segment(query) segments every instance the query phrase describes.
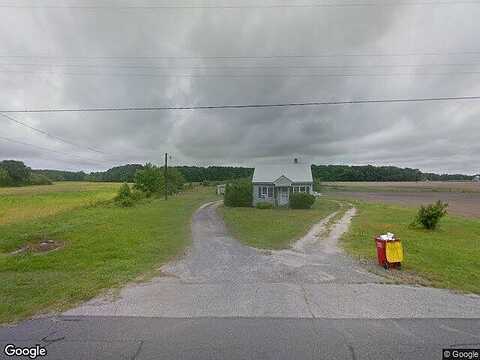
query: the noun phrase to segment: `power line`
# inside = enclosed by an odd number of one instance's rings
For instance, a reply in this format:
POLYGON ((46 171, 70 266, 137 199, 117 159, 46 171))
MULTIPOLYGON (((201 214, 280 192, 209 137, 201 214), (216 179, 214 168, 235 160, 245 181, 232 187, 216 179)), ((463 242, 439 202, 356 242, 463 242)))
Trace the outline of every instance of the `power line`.
POLYGON ((18 74, 27 74, 40 75, 44 74, 51 75, 82 76, 119 76, 136 77, 169 78, 293 78, 334 77, 384 77, 407 76, 441 76, 464 75, 479 75, 480 71, 467 71, 445 72, 414 72, 394 73, 390 72, 380 73, 326 73, 322 74, 316 73, 297 74, 297 73, 270 74, 266 73, 248 74, 235 74, 209 73, 200 74, 150 73, 137 73, 119 72, 115 73, 101 72, 67 72, 43 70, 36 71, 32 70, 0 70, 0 73, 18 74))
POLYGON ((65 112, 105 112, 128 111, 152 111, 175 110, 201 110, 224 109, 266 108, 309 107, 319 106, 340 105, 371 104, 394 103, 413 103, 426 102, 449 101, 474 100, 480 100, 480 96, 460 96, 458 97, 441 97, 419 98, 376 99, 356 100, 320 101, 309 102, 260 104, 228 105, 184 106, 160 106, 138 107, 115 107, 93 108, 79 108, 75 109, 71 108, 41 109, 7 110, 0 110, 1 113, 42 113, 65 112))
POLYGON ((28 124, 18 120, 10 116, 0 113, 0 117, 1 116, 17 124, 25 127, 54 139, 70 145, 72 145, 78 148, 84 149, 88 149, 90 151, 97 152, 95 153, 105 154, 105 153, 101 151, 88 146, 84 147, 68 140, 52 134, 48 132, 38 128, 32 126, 28 124))
POLYGON ((397 57, 420 56, 446 56, 469 55, 480 55, 480 50, 460 50, 458 51, 448 51, 444 52, 440 51, 416 52, 369 53, 335 53, 313 54, 283 54, 261 55, 244 55, 198 56, 191 55, 169 56, 152 55, 138 56, 83 56, 79 55, 75 56, 51 55, 39 54, 41 55, 14 55, 0 54, 0 58, 30 58, 53 59, 68 59, 97 60, 114 60, 116 59, 129 60, 216 60, 247 59, 257 60, 264 59, 278 59, 321 58, 352 57, 397 57))
POLYGON ((445 67, 452 66, 456 67, 467 66, 480 66, 480 63, 437 63, 415 64, 360 64, 338 65, 257 65, 237 66, 239 65, 227 66, 223 65, 217 66, 176 66, 154 65, 124 64, 70 64, 48 63, 0 63, 0 66, 50 67, 69 68, 117 68, 140 69, 152 69, 175 70, 210 70, 214 69, 235 70, 264 69, 334 69, 367 68, 388 68, 431 67, 445 67))
POLYGON ((342 7, 378 7, 401 6, 442 5, 478 4, 478 1, 460 0, 462 1, 414 1, 392 2, 349 2, 342 3, 324 2, 297 4, 290 3, 288 4, 252 5, 123 5, 119 6, 95 5, 26 5, 0 4, 0 8, 33 9, 73 9, 124 10, 140 10, 138 9, 152 10, 156 9, 163 10, 216 9, 264 9, 287 8, 319 8, 342 7))
POLYGON ((100 162, 96 160, 81 157, 76 155, 63 152, 44 147, 25 142, 18 140, 1 136, 0 135, 0 139, 9 142, 23 145, 28 146, 44 151, 46 151, 63 155, 71 157, 75 157, 79 159, 93 164, 105 166, 106 162, 100 162))

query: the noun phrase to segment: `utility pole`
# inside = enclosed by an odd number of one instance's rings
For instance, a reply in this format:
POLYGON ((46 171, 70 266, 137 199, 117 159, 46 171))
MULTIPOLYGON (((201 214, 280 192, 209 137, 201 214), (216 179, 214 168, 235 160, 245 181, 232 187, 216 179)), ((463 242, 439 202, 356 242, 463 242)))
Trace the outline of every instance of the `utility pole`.
POLYGON ((168 153, 165 153, 165 162, 164 169, 165 187, 165 200, 167 200, 168 196, 168 184, 167 175, 168 157, 168 153))

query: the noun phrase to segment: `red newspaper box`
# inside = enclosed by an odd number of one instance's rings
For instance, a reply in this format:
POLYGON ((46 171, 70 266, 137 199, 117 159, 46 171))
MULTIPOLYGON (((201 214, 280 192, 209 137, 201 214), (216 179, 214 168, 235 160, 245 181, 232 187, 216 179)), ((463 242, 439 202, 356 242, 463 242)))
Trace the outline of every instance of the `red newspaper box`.
POLYGON ((400 239, 396 238, 392 239, 384 239, 379 236, 378 235, 375 239, 377 253, 377 257, 379 265, 385 267, 383 268, 387 269, 391 267, 401 268, 401 262, 394 260, 388 258, 387 253, 387 246, 393 246, 398 247, 402 253, 399 257, 403 259, 403 251, 400 243, 400 239))

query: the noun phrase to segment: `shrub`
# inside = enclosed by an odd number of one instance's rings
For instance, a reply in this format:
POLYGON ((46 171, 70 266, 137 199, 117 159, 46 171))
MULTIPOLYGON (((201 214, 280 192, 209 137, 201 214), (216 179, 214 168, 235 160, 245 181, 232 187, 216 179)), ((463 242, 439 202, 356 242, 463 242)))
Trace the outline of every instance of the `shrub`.
POLYGON ((134 202, 134 199, 132 195, 132 192, 129 185, 125 182, 119 189, 117 194, 114 200, 115 200, 116 204, 123 207, 129 207, 133 206, 134 202))
POLYGON ((294 193, 290 194, 290 208, 295 209, 310 209, 314 203, 316 198, 312 195, 307 193, 303 193, 297 192, 298 193, 294 193))
POLYGON ((224 205, 228 207, 252 207, 252 184, 248 181, 240 181, 242 182, 237 182, 226 185, 224 197, 224 205))
POLYGON ((437 226, 441 218, 447 214, 448 203, 444 203, 439 200, 436 203, 425 206, 422 205, 418 211, 417 215, 412 224, 413 226, 420 225, 427 229, 434 230, 437 226))
POLYGON ((205 180, 204 179, 201 183, 202 186, 209 186, 210 185, 209 181, 205 180))
POLYGON ((52 185, 52 181, 46 176, 42 174, 31 174, 29 181, 29 184, 32 185, 52 185))
POLYGON ((133 189, 131 192, 131 196, 134 201, 138 201, 145 198, 146 196, 146 194, 141 191, 137 190, 138 189, 133 189))
POLYGON ((259 209, 271 209, 273 208, 273 204, 268 202, 259 202, 256 204, 256 208, 259 209))

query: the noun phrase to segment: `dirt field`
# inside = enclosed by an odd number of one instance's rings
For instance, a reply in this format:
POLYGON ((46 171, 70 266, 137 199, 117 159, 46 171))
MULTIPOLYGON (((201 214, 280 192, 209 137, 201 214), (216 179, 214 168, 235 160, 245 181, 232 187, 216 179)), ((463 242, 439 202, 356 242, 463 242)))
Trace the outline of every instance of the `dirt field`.
POLYGON ((348 190, 353 191, 357 190, 388 191, 412 191, 457 192, 480 192, 480 182, 462 181, 440 181, 436 182, 426 181, 420 182, 322 182, 321 185, 327 189, 336 190, 348 190))
POLYGON ((448 210, 450 214, 463 216, 471 218, 480 218, 480 193, 444 192, 436 192, 432 191, 428 192, 413 192, 407 191, 403 192, 373 191, 375 192, 361 191, 335 191, 327 193, 336 197, 348 199, 357 199, 372 202, 380 202, 408 206, 412 206, 416 207, 422 204, 428 204, 440 200, 448 202, 449 206, 448 210))

